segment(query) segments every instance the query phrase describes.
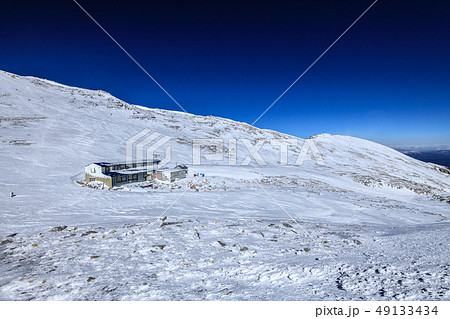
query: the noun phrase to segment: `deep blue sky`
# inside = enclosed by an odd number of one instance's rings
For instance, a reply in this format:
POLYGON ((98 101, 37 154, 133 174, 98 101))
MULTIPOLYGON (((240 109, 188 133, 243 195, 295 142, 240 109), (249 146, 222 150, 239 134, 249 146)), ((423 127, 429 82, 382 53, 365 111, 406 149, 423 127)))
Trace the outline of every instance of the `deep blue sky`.
MULTIPOLYGON (((371 4, 373 0, 245 1, 104 1, 78 0, 80 4, 136 58, 190 113, 220 116, 251 123, 371 4)), ((392 146, 450 144, 450 1, 381 0, 257 123, 259 127, 272 129, 302 137, 323 133, 345 134, 366 138, 392 146)), ((0 69, 23 75, 32 75, 75 86, 105 90, 128 102, 140 105, 178 110, 175 104, 70 0, 46 1, 6 1, 0 4, 0 69)))

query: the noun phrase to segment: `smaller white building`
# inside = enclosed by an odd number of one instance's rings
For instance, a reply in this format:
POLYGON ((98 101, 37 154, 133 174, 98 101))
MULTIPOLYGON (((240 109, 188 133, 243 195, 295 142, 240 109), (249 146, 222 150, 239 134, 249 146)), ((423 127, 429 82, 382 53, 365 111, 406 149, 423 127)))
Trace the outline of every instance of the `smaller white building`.
POLYGON ((162 181, 173 182, 177 180, 186 178, 186 177, 188 170, 186 166, 184 165, 177 165, 176 167, 172 169, 166 168, 158 169, 156 172, 156 177, 157 179, 162 181))

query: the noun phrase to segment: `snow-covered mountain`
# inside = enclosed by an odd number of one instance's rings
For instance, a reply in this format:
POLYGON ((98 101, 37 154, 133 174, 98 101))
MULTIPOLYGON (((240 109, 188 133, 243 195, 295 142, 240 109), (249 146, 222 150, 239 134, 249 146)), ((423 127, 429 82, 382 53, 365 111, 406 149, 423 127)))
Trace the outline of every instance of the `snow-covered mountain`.
POLYGON ((444 253, 448 247, 448 219, 450 215, 450 172, 444 167, 416 160, 386 146, 357 138, 325 134, 309 137, 323 157, 324 166, 310 160, 299 166, 293 165, 305 140, 226 119, 130 105, 105 92, 76 88, 33 77, 20 76, 0 71, 0 163, 3 168, 0 186, 1 204, 0 252, 4 255, 0 268, 4 274, 0 283, 0 299, 270 299, 449 298, 449 293, 437 279, 442 277, 448 286, 447 268, 443 268, 444 253), (172 162, 188 164, 190 173, 187 179, 149 190, 132 185, 118 190, 94 189, 77 182, 83 179, 84 165, 99 161, 125 161, 126 141, 144 129, 171 137, 172 162), (192 166, 193 139, 221 139, 225 142, 223 160, 192 166), (228 166, 229 139, 237 139, 237 163, 241 164, 250 153, 241 140, 249 140, 253 145, 262 140, 267 141, 259 151, 267 165, 259 165, 253 158, 248 165, 228 166), (424 241, 439 233, 433 240, 442 243, 444 251, 433 249, 435 261, 425 260, 423 265, 407 266, 408 260, 420 260, 424 241), (416 292, 414 288, 397 283, 417 278, 417 270, 434 274, 431 290, 416 292), (124 267, 102 277, 103 284, 96 286, 103 269, 132 242, 134 251, 122 262, 124 267), (277 139, 297 140, 298 145, 288 147, 288 165, 280 165, 279 147, 269 142, 277 139), (387 263, 382 280, 369 271, 363 279, 354 277, 364 268, 381 267, 380 260, 387 263), (395 267, 404 267, 405 279, 393 275, 395 267), (170 207, 167 220, 151 224, 170 207), (134 265, 135 272, 127 274, 127 259, 134 265), (388 256, 383 249, 394 249, 398 256, 388 256), (205 173, 205 179, 193 178, 195 172, 205 173), (145 229, 145 236, 133 242, 145 229), (412 251, 405 250, 407 240, 412 251), (114 251, 107 249, 112 245, 117 245, 114 251))

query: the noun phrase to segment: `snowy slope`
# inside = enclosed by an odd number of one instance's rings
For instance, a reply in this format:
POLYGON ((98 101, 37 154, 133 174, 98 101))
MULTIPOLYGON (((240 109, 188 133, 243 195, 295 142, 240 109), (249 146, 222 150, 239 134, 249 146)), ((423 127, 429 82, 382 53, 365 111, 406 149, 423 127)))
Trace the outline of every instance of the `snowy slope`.
MULTIPOLYGON (((443 167, 418 161, 385 146, 353 137, 324 134, 310 138, 324 157, 325 166, 308 160, 301 166, 279 166, 278 146, 265 144, 260 151, 268 165, 259 166, 253 159, 248 166, 227 166, 228 139, 269 140, 286 138, 299 140, 299 147, 289 147, 289 163, 294 163, 304 140, 269 130, 258 129, 247 124, 210 116, 204 117, 178 112, 145 108, 128 104, 104 92, 71 87, 32 77, 24 77, 0 71, 0 162, 3 168, 1 181, 0 250, 5 256, 0 267, 8 273, 0 282, 0 299, 33 299, 76 298, 78 291, 98 278, 98 273, 117 253, 108 252, 108 246, 127 241, 128 228, 136 235, 149 224, 157 230, 150 230, 137 249, 143 257, 132 257, 137 268, 136 278, 113 293, 95 291, 82 297, 89 299, 256 299, 352 299, 378 297, 377 281, 373 278, 373 291, 365 293, 362 286, 341 278, 335 292, 328 293, 292 289, 292 295, 286 295, 284 282, 301 285, 305 270, 310 268, 310 282, 325 280, 340 274, 322 247, 323 236, 328 236, 334 258, 361 259, 366 250, 378 251, 374 237, 387 232, 400 240, 420 241, 417 229, 425 232, 430 239, 434 229, 446 229, 449 216, 450 176, 443 167), (79 185, 85 164, 97 161, 124 161, 127 139, 146 128, 171 137, 172 161, 190 165, 190 176, 186 179, 151 191, 132 186, 119 190, 93 189, 79 185), (146 258, 155 258, 144 242, 158 239, 165 242, 175 259, 167 262, 159 259, 151 261, 153 271, 164 268, 165 287, 151 294, 148 287, 135 294, 133 286, 142 274, 147 272, 146 258), (222 139, 226 142, 224 160, 192 167, 192 139, 222 139), (236 286, 233 293, 222 292, 216 280, 203 287, 191 276, 211 276, 215 273, 230 279, 228 286, 236 286), (244 281, 246 268, 268 284, 278 283, 270 294, 264 297, 264 283, 253 285, 244 281), (75 278, 68 275, 70 260, 96 249, 101 257, 87 258, 77 267, 75 278), (176 201, 166 215, 179 224, 163 234, 162 222, 151 223, 176 201), (165 284, 174 273, 193 290, 182 294, 174 293, 179 287, 165 284), (299 262, 297 252, 282 262, 285 253, 303 251, 306 245, 310 254, 299 262), (254 234, 237 244, 236 222, 246 234, 254 234), (225 263, 221 266, 207 261, 209 253, 225 263), (67 248, 50 253, 49 247, 59 242, 67 248), (207 243, 196 234, 197 228, 205 228, 207 243), (284 240, 269 241, 264 232, 276 237, 275 230, 284 240), (265 257, 255 253, 264 248, 271 259, 264 264, 265 257), (95 231, 103 236, 81 236, 88 231, 95 231), (195 172, 206 173, 205 179, 193 178, 195 172), (239 245, 253 246, 253 256, 239 245), (311 230, 312 237, 304 234, 303 223, 311 230), (54 226, 69 226, 61 231, 50 231, 54 226), (121 229, 120 234, 107 239, 114 229, 121 229), (194 291, 209 289, 215 292, 205 295, 194 291), (297 263, 303 264, 301 273, 295 273, 297 263), (186 247, 179 246, 180 237, 187 241, 186 247), (290 280, 279 270, 286 267, 290 280), (57 289, 63 282, 66 287, 64 293, 57 289), (81 245, 78 254, 69 249, 81 245), (17 193, 16 197, 10 198, 10 192, 17 193), (345 281, 348 289, 341 289, 345 281), (319 272, 315 278, 313 268, 319 272)), ((448 298, 449 294, 436 286, 433 294, 413 294, 412 289, 402 291, 398 298, 448 298)), ((239 140, 237 146, 238 164, 250 153, 239 140)), ((434 263, 424 268, 441 276, 446 270, 436 270, 434 263)), ((437 263, 441 263, 439 253, 434 253, 437 263)), ((118 279, 104 276, 107 283, 118 279)), ((446 244, 446 238, 434 239, 446 244)), ((117 246, 118 250, 126 248, 126 244, 117 246)), ((365 266, 363 260, 356 268, 365 266)), ((447 245, 441 253, 448 253, 447 245)))

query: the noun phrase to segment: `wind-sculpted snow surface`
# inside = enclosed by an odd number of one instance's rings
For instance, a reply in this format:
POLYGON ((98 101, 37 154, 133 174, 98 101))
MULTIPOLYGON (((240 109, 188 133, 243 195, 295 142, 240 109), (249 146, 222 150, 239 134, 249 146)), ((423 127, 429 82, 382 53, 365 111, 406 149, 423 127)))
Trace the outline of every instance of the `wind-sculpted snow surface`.
POLYGON ((56 227, 28 237, 13 236, 6 239, 0 265, 3 271, 1 299, 30 300, 300 300, 428 300, 449 299, 450 266, 447 254, 441 251, 449 241, 449 224, 386 229, 372 226, 301 223, 301 227, 310 231, 307 236, 294 221, 283 219, 264 220, 258 219, 221 219, 216 221, 195 219, 168 219, 154 224, 135 224, 110 227, 56 227), (123 254, 125 255, 105 273, 106 268, 123 254))
MULTIPOLYGON (((23 77, 0 71, 0 155, 2 167, 0 249, 0 299, 58 299, 115 300, 128 299, 163 300, 224 300, 417 299, 449 299, 448 262, 448 219, 450 215, 450 174, 446 168, 416 160, 385 146, 357 138, 324 134, 309 138, 323 156, 324 166, 308 159, 301 167, 294 165, 305 140, 226 119, 129 105, 105 92, 75 88, 32 77, 23 77), (112 190, 87 184, 83 180, 84 166, 92 162, 125 160, 127 140, 144 128, 171 137, 172 161, 189 165, 188 178, 170 184, 156 182, 151 189, 132 184, 112 190), (192 166, 193 139, 222 139, 224 147, 222 160, 192 166), (242 163, 250 153, 241 141, 246 139, 254 145, 261 140, 267 141, 259 151, 267 165, 258 165, 252 157, 249 165, 228 165, 229 140, 237 140, 237 164, 242 163), (270 141, 288 139, 298 144, 288 148, 288 165, 280 165, 279 147, 270 141), (170 207, 167 220, 154 223, 170 207), (123 257, 105 274, 101 274, 123 253, 123 257), (194 177, 193 173, 203 173, 205 177, 194 177)), ((216 150, 204 147, 202 155, 216 150)))

